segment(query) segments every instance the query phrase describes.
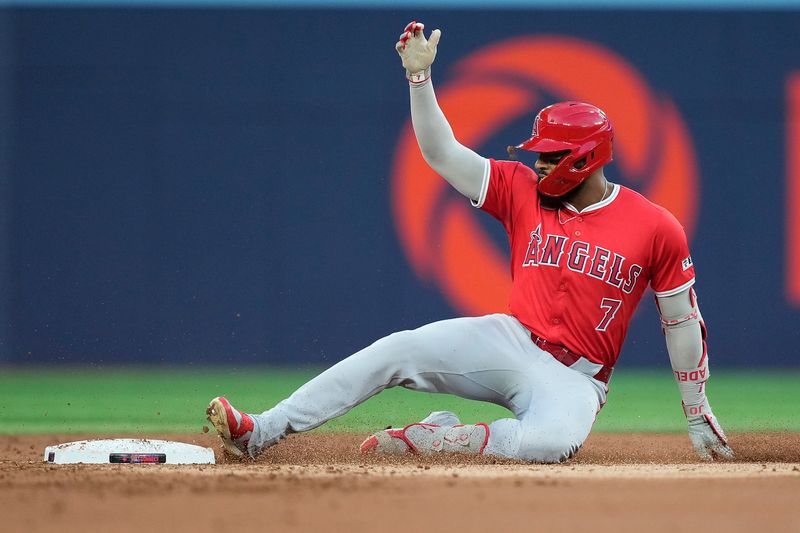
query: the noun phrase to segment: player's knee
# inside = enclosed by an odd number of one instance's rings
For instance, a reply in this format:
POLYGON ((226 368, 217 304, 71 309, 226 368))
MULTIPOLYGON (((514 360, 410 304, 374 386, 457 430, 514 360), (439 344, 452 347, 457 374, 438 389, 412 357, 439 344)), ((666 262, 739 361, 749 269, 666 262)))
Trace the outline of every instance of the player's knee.
POLYGON ((543 463, 558 463, 566 461, 575 455, 582 445, 582 441, 564 431, 541 431, 524 432, 517 455, 519 459, 532 462, 543 463))
POLYGON ((503 419, 493 422, 490 426, 490 432, 489 441, 485 452, 486 454, 538 463, 557 463, 565 461, 575 455, 582 444, 582 439, 572 432, 553 424, 549 425, 542 424, 530 425, 515 419, 503 419))

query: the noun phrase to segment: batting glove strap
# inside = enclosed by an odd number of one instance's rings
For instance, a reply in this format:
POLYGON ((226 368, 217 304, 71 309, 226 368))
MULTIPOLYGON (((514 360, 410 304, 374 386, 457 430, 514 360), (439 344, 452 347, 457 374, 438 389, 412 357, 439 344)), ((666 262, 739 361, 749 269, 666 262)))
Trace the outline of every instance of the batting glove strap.
POLYGON ((701 459, 711 461, 717 458, 734 459, 734 451, 729 447, 726 435, 716 418, 711 411, 706 400, 703 410, 705 414, 697 415, 687 416, 689 437, 695 450, 701 459))
POLYGON ((420 72, 412 73, 407 70, 406 73, 406 77, 412 86, 422 86, 430 80, 431 76, 431 71, 430 67, 425 70, 420 72))
POLYGON ((699 403, 689 403, 685 401, 682 402, 682 407, 687 420, 697 418, 711 413, 711 409, 707 398, 704 393, 699 398, 699 403))

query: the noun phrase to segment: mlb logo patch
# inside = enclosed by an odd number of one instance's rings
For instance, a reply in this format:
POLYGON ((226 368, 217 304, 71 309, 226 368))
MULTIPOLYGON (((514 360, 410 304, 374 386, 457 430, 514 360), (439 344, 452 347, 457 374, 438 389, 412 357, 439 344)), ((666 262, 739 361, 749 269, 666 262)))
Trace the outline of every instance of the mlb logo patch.
POLYGON ((691 256, 689 256, 682 261, 682 267, 683 271, 685 271, 689 268, 693 266, 693 264, 691 256))

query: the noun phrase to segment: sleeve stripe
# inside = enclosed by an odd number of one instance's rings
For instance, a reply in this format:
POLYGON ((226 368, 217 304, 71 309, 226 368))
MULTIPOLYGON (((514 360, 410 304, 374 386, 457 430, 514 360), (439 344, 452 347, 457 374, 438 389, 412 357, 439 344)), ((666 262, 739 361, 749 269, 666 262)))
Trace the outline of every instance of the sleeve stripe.
POLYGON ((680 286, 670 290, 658 292, 654 292, 657 297, 667 297, 675 295, 687 289, 692 286, 696 282, 694 277, 687 282, 680 286))
POLYGON ((489 159, 485 159, 484 172, 481 188, 478 199, 477 200, 471 199, 470 201, 474 208, 481 208, 485 201, 486 200, 491 172, 491 167, 489 159))

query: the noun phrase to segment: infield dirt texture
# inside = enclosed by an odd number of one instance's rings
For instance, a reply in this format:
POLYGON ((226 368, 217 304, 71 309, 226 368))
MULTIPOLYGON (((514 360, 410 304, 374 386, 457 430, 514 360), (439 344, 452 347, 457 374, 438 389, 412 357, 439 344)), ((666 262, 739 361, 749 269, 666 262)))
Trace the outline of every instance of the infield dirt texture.
MULTIPOLYGON (((591 436, 575 460, 563 465, 532 465, 457 457, 361 457, 356 451, 362 435, 312 433, 292 436, 252 463, 227 462, 218 454, 220 464, 204 466, 109 465, 93 466, 50 465, 42 463, 41 455, 45 445, 64 440, 64 436, 0 437, 0 504, 3 510, 2 531, 216 531, 414 532, 421 531, 489 532, 494 531, 655 531, 800 532, 800 436, 796 434, 737 434, 730 439, 739 456, 735 463, 698 464, 684 435, 598 434, 591 436)), ((214 437, 207 435, 159 435, 166 438, 214 446, 214 437)))
POLYGON ((651 531, 800 532, 800 434, 797 430, 797 373, 760 381, 751 375, 744 390, 740 375, 717 378, 719 416, 728 423, 737 461, 726 463, 699 463, 668 397, 677 394, 669 376, 630 378, 622 373, 612 387, 609 406, 602 410, 596 430, 573 461, 559 465, 535 465, 460 456, 360 456, 357 446, 377 420, 385 418, 387 423, 413 420, 425 409, 450 408, 465 412, 467 421, 501 413, 448 397, 395 390, 384 393, 324 430, 290 437, 252 462, 231 462, 222 455, 214 432, 203 433, 205 401, 237 386, 231 396, 243 398, 245 409, 269 401, 308 377, 280 374, 280 386, 260 376, 205 374, 179 378, 170 373, 121 374, 61 373, 61 378, 36 372, 6 372, 0 379, 0 531, 124 531, 401 532, 430 531, 495 533, 499 531, 651 531), (107 436, 165 438, 214 447, 219 464, 203 466, 123 465, 52 465, 41 462, 45 446, 57 443, 107 436))

